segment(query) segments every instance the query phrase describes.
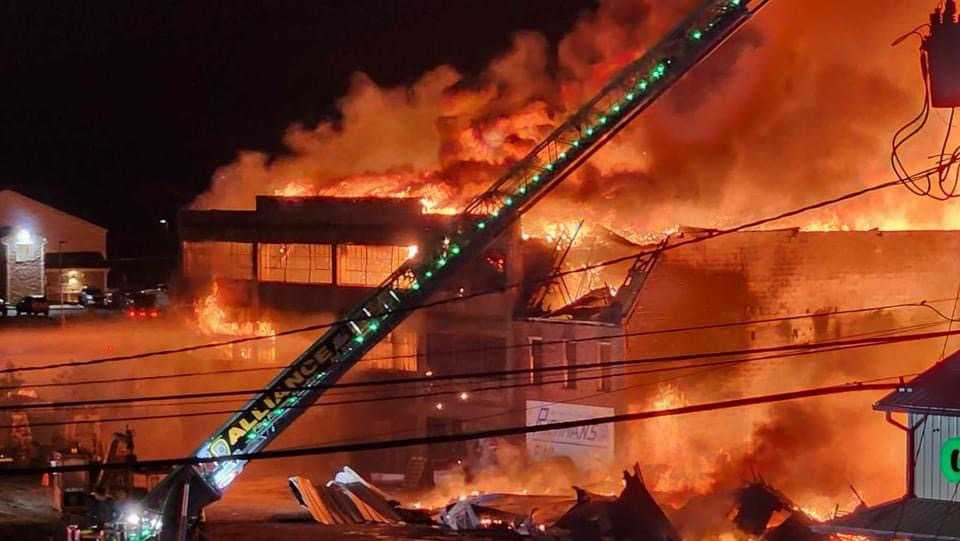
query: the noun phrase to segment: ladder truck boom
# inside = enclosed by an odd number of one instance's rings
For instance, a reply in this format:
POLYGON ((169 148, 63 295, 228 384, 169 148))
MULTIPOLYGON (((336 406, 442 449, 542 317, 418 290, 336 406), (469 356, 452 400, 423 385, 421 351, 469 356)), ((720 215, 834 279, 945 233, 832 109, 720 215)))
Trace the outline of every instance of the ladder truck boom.
MULTIPOLYGON (((335 324, 194 451, 195 457, 225 457, 255 453, 267 446, 361 358, 417 308, 425 303, 523 214, 559 184, 657 98, 740 27, 766 0, 707 0, 640 58, 618 72, 606 86, 512 167, 487 190, 472 200, 450 227, 442 245, 421 248, 422 257, 397 269, 366 299, 335 324)), ((193 522, 205 506, 217 500, 244 467, 246 460, 237 459, 179 467, 146 497, 144 517, 135 531, 126 533, 127 539, 173 539, 184 516, 193 522)))

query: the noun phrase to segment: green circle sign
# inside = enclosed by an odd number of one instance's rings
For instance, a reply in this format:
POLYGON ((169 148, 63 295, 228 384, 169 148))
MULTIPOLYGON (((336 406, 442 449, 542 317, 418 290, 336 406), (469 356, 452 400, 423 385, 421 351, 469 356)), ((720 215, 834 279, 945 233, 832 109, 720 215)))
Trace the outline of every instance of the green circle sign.
POLYGON ((944 476, 949 482, 954 483, 960 482, 960 437, 955 437, 945 441, 941 449, 941 470, 944 476))

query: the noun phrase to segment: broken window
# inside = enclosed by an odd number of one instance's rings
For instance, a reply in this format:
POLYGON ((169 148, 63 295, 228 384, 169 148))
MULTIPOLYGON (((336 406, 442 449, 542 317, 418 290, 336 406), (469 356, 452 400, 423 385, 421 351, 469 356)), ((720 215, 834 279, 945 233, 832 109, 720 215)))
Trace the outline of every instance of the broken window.
POLYGON ((313 284, 329 284, 333 282, 332 256, 332 245, 320 244, 259 244, 259 279, 263 282, 275 282, 313 284))
POLYGON ((530 338, 529 354, 530 382, 538 384, 543 382, 543 372, 539 370, 544 367, 544 359, 543 338, 530 338))
POLYGON ((365 286, 372 287, 378 286, 411 255, 411 249, 407 247, 372 245, 338 245, 337 250, 337 260, 338 270, 337 283, 341 285, 365 286))
POLYGON ((212 279, 219 278, 246 280, 253 279, 252 243, 208 241, 184 241, 183 246, 183 274, 190 278, 212 279))
POLYGON ((376 344, 364 357, 364 368, 387 370, 416 372, 418 368, 417 363, 417 335, 412 333, 391 332, 387 337, 376 344))
POLYGON ((577 363, 577 342, 569 341, 565 343, 565 353, 566 369, 564 373, 564 387, 570 389, 575 389, 577 386, 576 377, 577 371, 576 367, 577 363))
MULTIPOLYGON (((612 383, 613 367, 609 366, 602 366, 601 371, 601 376, 597 388, 601 391, 612 391, 612 383)), ((610 342, 599 342, 599 363, 607 363, 611 362, 612 352, 612 347, 610 342)))

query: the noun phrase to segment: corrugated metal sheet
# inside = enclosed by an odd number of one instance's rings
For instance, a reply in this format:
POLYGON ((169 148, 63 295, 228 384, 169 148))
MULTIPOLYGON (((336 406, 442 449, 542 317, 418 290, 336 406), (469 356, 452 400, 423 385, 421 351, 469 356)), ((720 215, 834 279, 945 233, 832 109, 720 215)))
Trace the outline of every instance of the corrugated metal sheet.
POLYGON ((875 407, 880 410, 903 411, 918 413, 960 414, 960 350, 952 354, 926 371, 922 374, 899 388, 876 403, 875 407))
POLYGON ((815 531, 820 533, 860 535, 884 538, 891 537, 917 539, 936 539, 942 541, 960 541, 960 503, 916 498, 894 501, 861 510, 811 527, 815 531))
MULTIPOLYGON (((960 436, 960 418, 954 417, 930 415, 916 433, 914 441, 914 452, 917 459, 915 470, 915 493, 916 497, 950 501, 960 500, 956 483, 949 482, 944 476, 941 470, 940 458, 942 446, 946 440, 960 436)), ((909 419, 912 425, 922 421, 923 416, 912 414, 909 419)))
POLYGON ((375 523, 398 524, 402 520, 391 500, 348 467, 344 467, 332 481, 323 486, 314 486, 308 478, 296 476, 289 478, 289 485, 299 503, 309 511, 314 520, 325 525, 375 523))

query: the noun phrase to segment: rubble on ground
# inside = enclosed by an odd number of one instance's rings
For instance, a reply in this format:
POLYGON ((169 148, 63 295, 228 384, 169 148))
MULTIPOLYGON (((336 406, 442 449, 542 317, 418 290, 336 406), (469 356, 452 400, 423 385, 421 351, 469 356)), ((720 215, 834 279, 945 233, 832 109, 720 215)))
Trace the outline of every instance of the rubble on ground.
POLYGON ((349 467, 344 467, 330 482, 322 486, 314 486, 308 478, 297 476, 289 478, 289 486, 300 505, 306 508, 317 522, 327 525, 374 523, 392 524, 411 523, 429 523, 431 519, 428 513, 420 510, 403 508, 398 502, 379 489, 369 483, 349 467))
POLYGON ((577 488, 578 502, 553 526, 557 529, 565 530, 573 541, 588 541, 606 537, 624 541, 680 541, 680 537, 676 529, 645 486, 638 464, 633 467, 633 475, 624 470, 625 488, 617 498, 596 495, 577 488))
POLYGON ((759 478, 735 492, 735 514, 732 522, 742 532, 756 536, 761 536, 764 541, 823 541, 826 537, 816 533, 809 527, 818 522, 808 515, 785 495, 759 478), (773 516, 778 513, 786 515, 777 525, 773 516))
POLYGON ((623 541, 680 541, 680 535, 645 486, 637 464, 632 473, 624 472, 625 488, 619 496, 603 496, 574 487, 576 497, 516 494, 480 494, 462 498, 432 512, 407 508, 345 466, 327 485, 315 486, 305 477, 289 478, 290 487, 301 506, 305 507, 317 522, 328 525, 373 523, 392 524, 432 524, 452 531, 501 530, 522 536, 535 536, 540 539, 590 541, 606 537, 623 541))

